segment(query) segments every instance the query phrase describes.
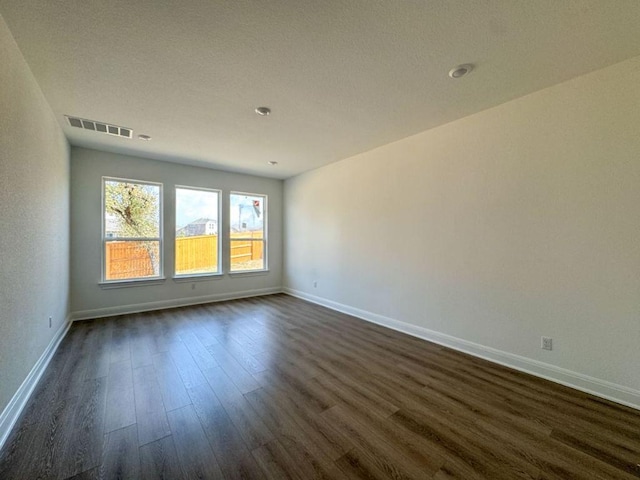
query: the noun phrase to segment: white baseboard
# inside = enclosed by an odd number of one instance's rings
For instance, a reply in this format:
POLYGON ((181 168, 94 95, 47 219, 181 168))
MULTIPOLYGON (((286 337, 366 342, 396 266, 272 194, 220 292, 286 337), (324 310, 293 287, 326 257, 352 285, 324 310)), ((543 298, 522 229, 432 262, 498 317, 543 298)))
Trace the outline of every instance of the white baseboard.
POLYGON ((283 292, 293 296, 374 323, 493 362, 585 392, 629 407, 640 410, 640 391, 532 359, 485 346, 452 336, 346 305, 290 288, 284 288, 283 292))
POLYGON ((12 430, 16 422, 19 418, 30 397, 56 351, 60 343, 68 331, 71 325, 71 318, 68 316, 65 320, 64 324, 59 328, 43 353, 31 370, 6 407, 0 414, 0 450, 2 449, 12 430))
POLYGON ((230 293, 209 295, 194 297, 189 297, 151 302, 136 304, 124 305, 72 312, 71 317, 73 321, 84 320, 126 314, 136 313, 178 307, 231 300, 273 294, 282 293, 282 287, 271 287, 230 293))

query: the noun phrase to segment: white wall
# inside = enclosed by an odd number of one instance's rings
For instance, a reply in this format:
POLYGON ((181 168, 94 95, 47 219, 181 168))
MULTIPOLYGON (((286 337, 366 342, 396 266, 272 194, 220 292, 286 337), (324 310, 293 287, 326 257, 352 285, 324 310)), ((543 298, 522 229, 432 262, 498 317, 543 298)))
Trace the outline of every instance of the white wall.
POLYGON ((640 156, 640 56, 426 132, 285 181, 285 286, 295 294, 479 354, 640 406, 640 156), (553 337, 554 351, 540 350, 540 336, 553 337))
POLYGON ((239 296, 280 291, 282 284, 282 204, 283 181, 278 180, 225 172, 73 147, 71 153, 71 297, 73 318, 90 318, 104 315, 209 301, 239 296), (193 282, 177 282, 173 280, 175 221, 175 197, 174 190, 176 185, 222 189, 222 204, 223 260, 227 257, 228 208, 229 192, 233 190, 268 195, 268 273, 231 275, 193 282), (101 277, 101 195, 102 175, 163 183, 164 196, 165 280, 164 284, 117 288, 102 288, 99 284, 101 277))
MULTIPOLYGON (((2 17, 0 18, 0 412, 3 412, 58 331, 64 327, 68 314, 69 253, 69 149, 65 137, 2 17), (53 318, 49 328, 49 316, 53 318)), ((8 418, 0 414, 0 438, 4 432, 2 419, 8 418)))

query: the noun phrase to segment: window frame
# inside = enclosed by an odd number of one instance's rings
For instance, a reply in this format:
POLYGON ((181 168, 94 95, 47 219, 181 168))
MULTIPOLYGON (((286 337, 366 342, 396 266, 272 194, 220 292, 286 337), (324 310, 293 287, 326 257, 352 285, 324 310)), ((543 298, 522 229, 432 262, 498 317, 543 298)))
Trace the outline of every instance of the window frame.
POLYGON ((217 223, 218 234, 217 257, 217 272, 189 274, 178 274, 176 270, 177 248, 177 229, 173 230, 174 243, 173 279, 178 280, 208 277, 216 277, 224 275, 222 264, 222 211, 222 190, 208 187, 199 187, 175 184, 174 187, 174 205, 175 219, 174 226, 177 226, 177 216, 178 212, 177 203, 177 189, 183 189, 196 190, 210 192, 214 192, 218 194, 218 203, 217 212, 218 216, 217 223))
MULTIPOLYGON (((269 271, 268 264, 268 220, 269 216, 268 211, 268 195, 264 194, 236 191, 229 191, 229 206, 228 210, 229 218, 228 228, 229 246, 228 253, 229 271, 229 275, 258 274, 269 271), (263 236, 261 239, 236 237, 235 239, 231 237, 231 195, 237 195, 253 197, 261 197, 263 200, 263 236), (245 270, 233 270, 231 261, 232 241, 248 241, 255 242, 259 241, 263 243, 263 268, 259 269, 245 270)), ((239 217, 239 223, 241 220, 239 217)))
POLYGON ((165 280, 164 273, 164 236, 163 205, 164 195, 162 183, 136 179, 106 176, 101 176, 101 183, 101 279, 100 284, 107 286, 125 286, 128 284, 152 284, 165 280), (159 220, 158 229, 159 237, 106 237, 106 214, 105 187, 107 181, 113 181, 124 183, 147 185, 156 186, 159 188, 158 197, 158 212, 159 220), (158 275, 145 277, 138 277, 122 279, 106 279, 106 243, 115 241, 123 241, 136 242, 145 241, 158 242, 158 275))

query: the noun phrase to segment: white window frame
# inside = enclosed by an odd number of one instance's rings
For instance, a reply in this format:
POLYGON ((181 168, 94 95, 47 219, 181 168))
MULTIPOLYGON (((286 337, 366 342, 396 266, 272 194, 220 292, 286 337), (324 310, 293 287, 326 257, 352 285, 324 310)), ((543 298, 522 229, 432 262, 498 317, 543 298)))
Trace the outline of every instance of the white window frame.
POLYGON ((115 177, 103 176, 101 186, 101 214, 102 218, 101 253, 101 285, 119 285, 149 283, 154 283, 159 280, 164 280, 164 274, 163 209, 163 184, 161 183, 142 180, 115 177), (159 187, 158 205, 159 217, 159 237, 106 237, 106 219, 105 186, 107 181, 114 181, 124 183, 150 185, 159 187), (159 245, 158 275, 153 276, 106 280, 106 243, 114 241, 157 241, 159 245))
POLYGON ((176 231, 174 228, 174 260, 173 265, 174 279, 183 279, 199 277, 210 277, 223 275, 222 262, 222 243, 223 231, 222 212, 222 190, 218 189, 202 187, 198 187, 183 185, 175 185, 174 188, 175 213, 176 223, 177 221, 177 189, 184 189, 204 191, 209 192, 213 192, 218 194, 218 217, 217 222, 218 234, 217 257, 217 271, 215 272, 200 273, 194 274, 179 274, 176 272, 176 268, 177 248, 176 250, 177 238, 176 231))
POLYGON ((236 191, 230 191, 229 196, 229 226, 228 230, 229 240, 228 258, 229 266, 229 272, 231 275, 254 274, 268 271, 268 220, 269 216, 268 211, 268 194, 253 193, 236 191), (234 195, 261 197, 263 200, 263 238, 261 239, 236 237, 232 238, 231 235, 231 196, 234 195), (231 251, 232 241, 249 241, 254 242, 259 241, 263 241, 263 269, 243 270, 232 270, 231 257, 231 251))

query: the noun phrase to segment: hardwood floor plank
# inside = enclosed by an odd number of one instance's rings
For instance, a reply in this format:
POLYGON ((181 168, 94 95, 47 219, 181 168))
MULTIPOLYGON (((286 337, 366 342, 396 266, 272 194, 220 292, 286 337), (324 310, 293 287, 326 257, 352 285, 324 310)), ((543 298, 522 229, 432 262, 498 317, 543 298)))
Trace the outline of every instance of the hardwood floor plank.
POLYGON ((165 410, 161 392, 160 386, 157 380, 156 371, 152 365, 147 365, 134 369, 132 377, 135 397, 135 405, 136 415, 140 415, 148 413, 152 413, 165 410))
POLYGON ((536 480, 626 480, 640 478, 640 412, 370 323, 282 294, 268 296, 77 322, 72 327, 49 364, 0 455, 0 479, 8 479, 189 478, 262 479, 421 478, 439 480, 523 479, 536 480))
POLYGON ((88 335, 88 328, 82 328, 73 335, 72 344, 66 348, 74 349, 68 355, 63 367, 55 381, 53 394, 50 398, 50 401, 56 401, 65 398, 79 395, 83 385, 88 364, 88 346, 84 343, 88 335))
POLYGON ((147 329, 142 316, 138 315, 130 319, 129 332, 130 332, 129 343, 130 353, 132 368, 135 368, 152 365, 152 353, 154 349, 151 333, 145 330, 147 329))
POLYGON ((202 342, 201 333, 197 332, 205 331, 204 328, 199 328, 194 327, 191 331, 186 332, 182 337, 184 344, 188 349, 199 368, 203 371, 209 368, 213 368, 218 367, 218 364, 207 349, 207 346, 215 345, 217 342, 206 341, 206 336, 204 336, 206 344, 202 342))
POLYGON ((76 405, 69 405, 68 414, 62 419, 60 433, 61 439, 60 452, 61 461, 59 467, 61 473, 58 477, 65 478, 95 467, 101 464, 104 438, 105 415, 105 409, 107 394, 107 383, 106 378, 85 381, 76 405))
POLYGON ((434 447, 415 435, 402 429, 396 428, 389 419, 390 415, 382 418, 373 409, 361 408, 355 403, 351 401, 340 404, 345 408, 354 419, 358 419, 362 423, 374 426, 377 433, 384 438, 390 443, 401 449, 404 454, 413 459, 417 463, 425 466, 428 471, 433 472, 439 469, 444 463, 444 459, 434 447))
POLYGON ((168 412, 168 418, 171 429, 178 460, 184 477, 189 478, 218 479, 223 479, 224 477, 196 414, 192 406, 188 405, 168 412))
POLYGON ((133 383, 133 379, 130 359, 118 362, 110 363, 109 373, 107 380, 107 391, 105 429, 105 433, 111 432, 136 423, 135 402, 133 383))
POLYGON ((429 459, 424 459, 409 455, 396 445, 390 442, 373 426, 363 423, 348 411, 340 406, 336 406, 322 413, 323 417, 331 422, 341 431, 346 432, 360 450, 372 455, 372 459, 379 470, 401 478, 430 478, 440 466, 439 464, 434 465, 429 459))
POLYGON ((294 436, 289 433, 280 435, 276 437, 291 459, 302 473, 304 479, 331 480, 339 480, 347 478, 334 462, 327 463, 321 460, 314 452, 313 448, 309 448, 301 441, 299 436, 294 436))
POLYGON ((223 348, 248 372, 252 374, 266 370, 267 367, 265 366, 258 360, 256 355, 249 353, 246 347, 234 340, 231 340, 224 344, 223 348))
POLYGON ((438 450, 443 449, 438 453, 447 457, 449 462, 464 470, 465 465, 472 472, 479 472, 488 478, 502 479, 506 480, 515 478, 534 479, 540 474, 537 465, 522 461, 516 456, 507 454, 504 449, 495 449, 484 446, 492 444, 490 438, 477 439, 472 443, 468 442, 468 438, 459 435, 461 429, 457 429, 443 422, 434 422, 434 416, 426 419, 423 414, 405 410, 400 410, 389 417, 395 422, 413 433, 426 439, 432 444, 432 448, 438 450))
POLYGON ((102 464, 99 470, 99 478, 107 480, 109 479, 137 480, 141 477, 137 430, 136 425, 132 425, 118 430, 112 431, 105 435, 105 443, 103 454, 102 464))
POLYGON ((206 348, 208 346, 214 345, 218 343, 218 341, 215 337, 206 327, 207 323, 209 320, 207 316, 202 313, 198 313, 195 321, 191 328, 192 332, 198 340, 199 343, 206 348))
POLYGON ((338 402, 348 405, 355 409, 359 409, 366 410, 376 415, 381 419, 387 418, 392 414, 399 410, 399 407, 388 401, 373 391, 355 382, 349 381, 344 382, 336 378, 328 378, 322 375, 312 379, 317 383, 334 397, 338 399, 338 402))
MULTIPOLYGON (((370 453, 358 448, 354 448, 337 460, 336 464, 347 478, 351 479, 368 480, 386 480, 390 478, 397 479, 405 479, 410 478, 403 473, 392 468, 386 471, 382 469, 385 468, 370 453)), ((430 476, 424 476, 425 480, 431 478, 430 476)))
POLYGON ((89 360, 86 367, 84 379, 86 380, 104 377, 108 375, 110 359, 111 324, 107 322, 104 326, 98 321, 84 321, 81 323, 87 323, 90 333, 86 341, 89 354, 89 360))
POLYGON ((60 348, 51 361, 27 403, 21 416, 20 423, 24 425, 32 424, 47 420, 50 410, 48 407, 57 402, 57 385, 67 357, 60 349, 67 342, 63 341, 60 348))
POLYGON ((260 387, 254 378, 233 356, 228 353, 222 344, 208 346, 207 349, 223 370, 242 393, 246 393, 260 387))
POLYGON ((126 316, 112 318, 113 330, 110 345, 111 346, 110 353, 110 363, 117 363, 131 360, 130 351, 129 337, 126 324, 127 321, 126 316))
POLYGON ((141 367, 134 369, 133 374, 136 419, 139 445, 141 446, 169 435, 171 434, 162 398, 160 387, 157 381, 155 370, 152 365, 146 365, 141 367))
POLYGON ((489 421, 480 421, 479 425, 502 445, 506 445, 511 449, 522 452, 519 454, 531 463, 538 466, 541 472, 541 478, 572 478, 584 480, 591 479, 625 479, 638 478, 638 476, 618 469, 587 454, 557 441, 549 436, 541 437, 537 435, 533 436, 519 425, 514 425, 501 419, 495 418, 489 421), (532 445, 535 445, 535 449, 531 449, 532 445))
POLYGON ((137 428, 139 445, 142 446, 146 444, 162 438, 171 434, 171 431, 165 411, 157 411, 159 412, 148 413, 137 415, 137 428))
POLYGON ((274 480, 290 479, 295 480, 302 480, 306 478, 304 473, 285 449, 277 440, 273 439, 252 451, 252 454, 264 473, 266 478, 274 480))
POLYGON ((245 398, 241 398, 232 402, 226 402, 223 404, 228 416, 236 427, 250 450, 264 444, 273 439, 273 434, 266 425, 250 404, 245 398))
POLYGON ((183 385, 187 388, 203 384, 207 382, 200 369, 194 360, 187 346, 182 343, 174 345, 170 353, 176 367, 182 380, 183 385))
POLYGON ((184 385, 181 377, 171 358, 170 352, 163 352, 153 356, 153 363, 164 406, 167 412, 190 404, 191 402, 184 385))
POLYGON ((226 479, 237 479, 262 478, 262 473, 254 459, 250 453, 241 435, 229 417, 226 411, 209 386, 210 385, 199 385, 188 390, 195 410, 198 416, 226 479))
POLYGON ((203 372, 208 383, 219 399, 224 403, 232 402, 241 399, 243 395, 236 385, 226 373, 219 367, 218 367, 208 369, 203 372))
MULTIPOLYGON (((551 437, 610 464, 634 474, 640 477, 640 463, 636 460, 640 459, 640 438, 638 438, 634 441, 625 436, 618 436, 609 432, 604 432, 600 430, 591 428, 586 429, 580 426, 573 425, 569 425, 560 430, 555 430, 551 432, 551 437)), ((640 430, 638 430, 638 437, 640 437, 640 430)))
POLYGON ((313 409, 316 413, 320 413, 336 405, 338 399, 325 390, 320 386, 303 378, 298 378, 281 370, 274 371, 270 370, 259 373, 260 384, 264 386, 274 386, 286 392, 299 402, 303 403, 313 409))
POLYGON ((150 338, 150 349, 152 355, 169 351, 171 346, 171 342, 169 338, 164 324, 163 319, 160 315, 157 315, 152 318, 148 327, 150 338))
POLYGON ((77 474, 72 477, 68 477, 68 478, 64 480, 100 480, 100 471, 99 466, 91 469, 77 474))
POLYGON ((18 425, 13 431, 7 441, 7 447, 0 452, 0 478, 14 478, 18 479, 29 478, 32 471, 37 471, 39 475, 45 478, 55 478, 64 461, 64 452, 66 444, 70 441, 72 424, 79 401, 79 396, 62 399, 48 407, 48 415, 46 420, 36 423, 25 422, 18 425))
POLYGON ((172 436, 168 436, 142 446, 139 450, 141 470, 141 479, 146 480, 172 480, 184 478, 180 469, 173 438, 172 436))
POLYGON ((328 464, 336 460, 353 447, 352 443, 344 436, 330 426, 320 417, 307 410, 301 414, 293 403, 288 398, 286 394, 274 391, 269 394, 263 389, 259 389, 244 395, 263 420, 271 432, 284 436, 293 436, 310 451, 314 452, 318 459, 328 464))

